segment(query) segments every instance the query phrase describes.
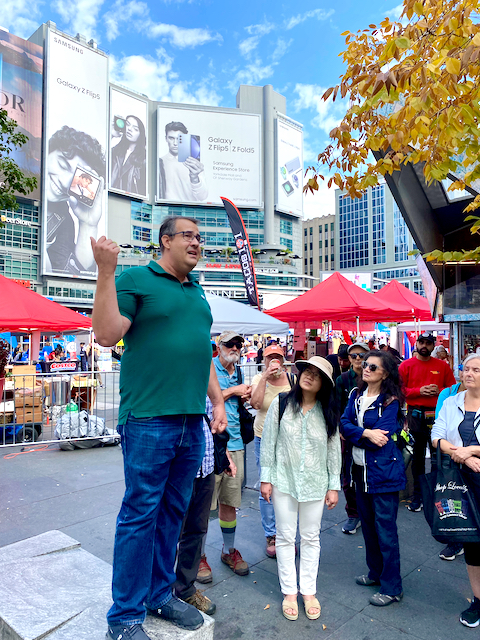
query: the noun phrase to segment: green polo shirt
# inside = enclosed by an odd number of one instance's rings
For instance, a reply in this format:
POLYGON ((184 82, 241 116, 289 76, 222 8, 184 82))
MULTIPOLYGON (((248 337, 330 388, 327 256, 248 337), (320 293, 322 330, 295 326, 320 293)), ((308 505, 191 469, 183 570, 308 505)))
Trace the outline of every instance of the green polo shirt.
POLYGON ((205 413, 205 403, 212 357, 210 334, 212 319, 211 311, 203 290, 190 273, 187 282, 181 283, 154 261, 150 261, 149 265, 130 268, 122 273, 116 280, 117 297, 120 313, 131 321, 132 325, 124 337, 125 350, 121 361, 119 425, 124 425, 130 413, 137 418, 142 418, 169 415, 200 414, 205 413))

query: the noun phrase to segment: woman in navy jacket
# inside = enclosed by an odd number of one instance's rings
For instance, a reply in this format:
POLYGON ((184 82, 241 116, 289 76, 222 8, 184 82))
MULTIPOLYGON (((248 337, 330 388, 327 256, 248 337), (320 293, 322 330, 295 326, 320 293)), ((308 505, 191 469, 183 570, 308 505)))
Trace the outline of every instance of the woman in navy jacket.
POLYGON ((355 484, 358 509, 365 541, 366 559, 369 570, 368 574, 356 577, 357 584, 364 586, 380 585, 380 590, 370 598, 370 603, 379 606, 386 606, 401 599, 403 595, 400 568, 399 546, 396 522, 399 500, 399 491, 405 488, 406 481, 403 458, 392 437, 403 428, 403 416, 401 409, 403 398, 397 364, 388 352, 374 350, 366 354, 363 364, 363 382, 359 389, 352 389, 347 407, 341 419, 341 432, 344 438, 353 445, 352 477, 355 484))

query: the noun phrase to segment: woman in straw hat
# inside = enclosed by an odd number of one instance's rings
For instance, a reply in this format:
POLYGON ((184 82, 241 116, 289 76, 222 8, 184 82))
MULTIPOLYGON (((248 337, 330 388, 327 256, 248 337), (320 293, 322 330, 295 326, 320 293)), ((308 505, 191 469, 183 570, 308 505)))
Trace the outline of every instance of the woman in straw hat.
POLYGON ((277 563, 280 585, 284 598, 282 605, 283 615, 290 620, 296 620, 298 616, 297 596, 298 592, 295 562, 295 541, 298 519, 301 541, 300 550, 299 589, 304 601, 306 616, 312 620, 319 618, 321 608, 316 596, 316 586, 320 549, 319 536, 324 505, 329 509, 336 507, 340 485, 341 457, 340 441, 333 403, 333 368, 326 359, 315 356, 306 361, 296 361, 299 372, 298 380, 290 392, 281 395, 272 402, 264 423, 261 446, 261 494, 268 503, 272 498, 275 509, 277 533, 276 542, 277 563))

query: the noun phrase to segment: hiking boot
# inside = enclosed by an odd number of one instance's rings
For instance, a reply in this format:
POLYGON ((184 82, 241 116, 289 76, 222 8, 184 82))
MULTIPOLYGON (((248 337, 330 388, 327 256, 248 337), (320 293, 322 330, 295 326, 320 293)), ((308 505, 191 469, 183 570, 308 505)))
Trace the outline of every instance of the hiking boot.
POLYGON ((185 598, 185 602, 193 606, 200 611, 201 611, 208 615, 213 615, 216 610, 216 605, 206 596, 199 590, 197 589, 193 595, 188 598, 185 598))
POLYGON ((421 511, 423 507, 423 503, 419 500, 413 499, 410 503, 406 505, 406 507, 409 511, 414 512, 419 512, 421 511))
POLYGON ((266 555, 271 558, 276 558, 276 536, 274 535, 272 536, 267 536, 266 539, 266 555))
POLYGON ((480 623, 480 600, 475 597, 474 598, 469 608, 462 612, 459 619, 462 624, 468 627, 472 628, 477 627, 480 623))
POLYGON ((443 560, 450 561, 456 560, 454 558, 461 555, 465 553, 464 552, 463 546, 461 543, 453 544, 453 543, 446 546, 439 554, 439 558, 443 560))
POLYGON ((403 597, 403 592, 397 595, 393 596, 382 594, 378 592, 373 595, 369 600, 370 604, 381 607, 387 606, 395 602, 399 602, 403 597))
POLYGON ((145 632, 141 624, 134 624, 129 626, 119 625, 109 625, 105 640, 152 640, 145 632))
POLYGON ((156 609, 152 609, 146 607, 148 614, 159 618, 168 620, 180 628, 188 630, 195 630, 201 627, 204 623, 204 619, 200 612, 193 606, 179 599, 174 594, 171 599, 164 605, 156 609))
POLYGON ((221 556, 221 561, 227 565, 232 571, 238 575, 244 576, 249 574, 249 568, 248 564, 244 561, 240 553, 237 549, 233 549, 230 553, 227 554, 222 551, 221 556))
POLYGON ((346 534, 355 534, 357 530, 361 525, 360 518, 349 517, 347 521, 343 527, 342 528, 342 532, 346 534))
POLYGON ((197 574, 196 581, 203 584, 209 583, 213 581, 212 572, 211 568, 207 562, 206 555, 202 555, 200 560, 199 567, 197 574))

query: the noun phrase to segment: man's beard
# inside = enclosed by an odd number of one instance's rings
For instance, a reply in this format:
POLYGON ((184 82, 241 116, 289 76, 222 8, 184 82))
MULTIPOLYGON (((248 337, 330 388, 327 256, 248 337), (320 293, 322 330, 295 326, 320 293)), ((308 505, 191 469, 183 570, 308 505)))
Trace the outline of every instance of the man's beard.
POLYGON ((424 348, 418 349, 418 353, 423 357, 427 357, 432 354, 431 353, 426 347, 422 347, 424 348))
POLYGON ((240 359, 240 354, 239 352, 230 354, 227 354, 225 350, 221 344, 220 346, 220 352, 223 359, 228 363, 237 363, 240 359))

